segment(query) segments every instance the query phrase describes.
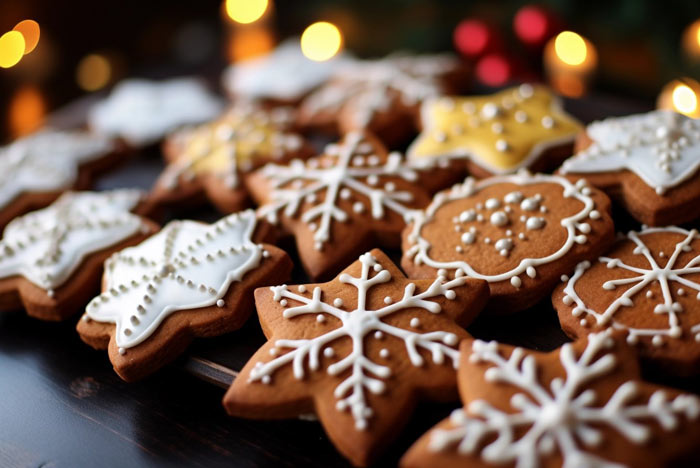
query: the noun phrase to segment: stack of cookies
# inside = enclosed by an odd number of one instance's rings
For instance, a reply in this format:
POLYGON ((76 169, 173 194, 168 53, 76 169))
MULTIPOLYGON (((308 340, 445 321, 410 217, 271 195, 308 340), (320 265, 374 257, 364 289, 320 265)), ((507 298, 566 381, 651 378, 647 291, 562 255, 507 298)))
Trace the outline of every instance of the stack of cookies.
POLYGON ((346 56, 322 66, 309 66, 287 46, 265 58, 227 70, 223 80, 232 102, 226 105, 195 79, 124 82, 92 110, 86 128, 68 131, 46 130, 0 148, 0 226, 0 310, 20 309, 41 320, 65 320, 78 316, 77 333, 90 347, 106 350, 116 373, 128 382, 144 378, 180 356, 195 338, 214 337, 240 329, 249 319, 258 321, 267 339, 240 371, 222 401, 226 411, 235 418, 280 419, 314 414, 339 452, 355 466, 370 466, 399 437, 414 408, 424 400, 456 403, 453 414, 417 440, 401 460, 401 466, 661 466, 699 461, 694 444, 700 433, 700 399, 643 379, 650 368, 674 377, 700 375, 700 188, 700 121, 662 110, 583 125, 565 111, 559 99, 543 85, 523 84, 490 95, 462 96, 467 82, 464 64, 450 55, 395 55, 367 62, 346 56), (573 341, 547 353, 487 340, 465 328, 475 321, 508 328, 510 318, 551 315, 550 298, 562 329, 573 341), (162 150, 165 166, 149 193, 130 188, 98 192, 85 191, 93 177, 125 157, 155 145, 162 150), (177 218, 184 212, 210 204, 224 216, 212 223, 177 218), (303 69, 266 87, 272 72, 303 69))

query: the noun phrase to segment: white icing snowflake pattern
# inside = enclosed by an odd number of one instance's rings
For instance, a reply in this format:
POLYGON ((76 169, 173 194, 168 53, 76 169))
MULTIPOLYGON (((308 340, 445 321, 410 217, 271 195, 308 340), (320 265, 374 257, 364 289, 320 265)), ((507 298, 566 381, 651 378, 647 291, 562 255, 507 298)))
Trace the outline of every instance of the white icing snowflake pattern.
POLYGON ((116 324, 116 343, 122 355, 126 349, 137 345, 146 340, 169 315, 179 310, 194 309, 216 305, 224 308, 224 296, 233 282, 240 281, 247 272, 257 267, 264 256, 268 255, 261 246, 252 242, 251 237, 256 225, 255 212, 250 210, 237 214, 230 215, 210 225, 192 221, 174 221, 165 226, 160 232, 136 246, 125 249, 113 255, 105 264, 104 292, 89 303, 83 319, 116 324))
POLYGON ((542 466, 544 460, 556 451, 562 456, 564 468, 592 467, 605 468, 622 468, 619 464, 605 460, 587 451, 598 446, 603 441, 601 427, 609 427, 634 444, 642 444, 651 438, 650 422, 655 421, 663 430, 670 431, 678 426, 680 418, 696 419, 700 412, 700 403, 696 397, 682 394, 670 401, 662 389, 654 392, 646 404, 631 403, 639 394, 639 386, 634 380, 621 383, 607 402, 597 401, 595 391, 587 386, 592 382, 613 374, 617 359, 609 350, 614 342, 607 332, 588 335, 587 345, 579 357, 570 342, 562 346, 558 355, 567 377, 553 379, 548 387, 539 381, 536 358, 520 348, 514 349, 507 360, 500 354, 497 342, 474 341, 470 358, 471 362, 493 364, 484 373, 485 381, 511 386, 523 392, 514 394, 510 401, 514 413, 505 412, 480 399, 471 401, 466 409, 455 410, 451 417, 453 428, 433 430, 428 448, 436 453, 456 446, 458 453, 466 455, 477 453, 483 461, 491 463, 514 463, 517 468, 542 466))
POLYGON ((54 289, 62 285, 80 265, 87 256, 116 244, 141 231, 146 232, 147 228, 139 216, 130 213, 144 195, 138 190, 123 189, 106 192, 66 192, 49 207, 26 214, 9 223, 0 242, 0 278, 21 275, 46 291, 49 296, 54 296, 54 289))
MULTIPOLYGON (((676 227, 664 227, 662 228, 648 228, 640 232, 629 232, 627 238, 635 244, 634 254, 643 256, 648 263, 647 269, 629 265, 616 258, 604 256, 599 258, 599 262, 604 263, 611 269, 619 269, 635 273, 637 276, 606 281, 602 287, 607 290, 613 290, 620 286, 630 286, 603 311, 599 312, 587 306, 576 292, 575 285, 592 264, 588 260, 577 265, 574 275, 570 278, 564 290, 563 304, 573 305, 572 314, 577 317, 586 314, 594 317, 596 324, 600 326, 611 326, 617 329, 625 329, 628 333, 628 341, 632 344, 637 343, 640 337, 651 337, 652 345, 661 346, 664 342, 664 338, 680 338, 683 334, 679 316, 683 311, 683 306, 675 300, 672 283, 676 283, 682 287, 677 288, 675 294, 685 294, 683 287, 696 291, 700 301, 700 283, 684 277, 700 273, 700 252, 683 267, 676 264, 680 253, 691 251, 690 242, 700 238, 696 230, 689 231, 676 227), (650 285, 658 282, 662 295, 662 301, 653 310, 654 314, 664 315, 668 316, 668 329, 635 328, 616 321, 614 316, 623 307, 632 307, 634 297, 650 285), (655 233, 675 233, 685 236, 675 246, 665 265, 661 267, 644 242, 643 236, 655 233)), ((700 324, 696 324, 689 330, 694 334, 696 340, 700 341, 700 324)), ((581 325, 587 324, 586 320, 582 319, 581 325)), ((663 258, 667 254, 659 253, 663 258)))
POLYGON ((7 206, 19 195, 26 192, 44 192, 71 189, 78 179, 80 165, 103 157, 115 149, 113 139, 84 132, 71 132, 52 130, 44 130, 18 140, 0 149, 0 208, 7 206))
POLYGON ((621 170, 626 169, 632 171, 660 195, 690 178, 700 169, 700 120, 665 110, 658 110, 643 114, 617 118, 611 118, 589 125, 586 132, 593 141, 590 146, 565 162, 561 169, 562 173, 596 173, 621 170))
MULTIPOLYGON (((335 387, 334 395, 338 400, 336 406, 339 411, 351 411, 357 430, 365 430, 373 413, 366 396, 366 391, 379 395, 387 388, 383 380, 391 376, 391 368, 374 362, 365 355, 365 343, 371 334, 377 339, 382 339, 384 335, 394 337, 404 341, 408 358, 413 366, 421 366, 425 362, 419 350, 427 350, 435 364, 443 364, 447 358, 457 368, 459 353, 455 348, 459 337, 453 333, 441 331, 428 331, 421 333, 391 325, 381 320, 397 312, 415 308, 434 314, 441 313, 440 305, 430 300, 442 296, 450 300, 457 298, 454 289, 466 283, 464 277, 447 281, 440 276, 423 292, 415 294, 416 283, 407 283, 401 299, 395 302, 388 295, 384 301, 386 305, 376 310, 368 310, 366 302, 368 293, 373 286, 391 281, 391 275, 369 252, 361 256, 362 271, 358 278, 343 273, 338 280, 357 289, 357 307, 351 311, 343 310, 337 299, 331 304, 323 301, 321 287, 315 287, 310 298, 293 292, 286 286, 273 287, 274 299, 284 306, 290 301, 301 304, 284 309, 283 318, 289 319, 306 314, 317 314, 317 320, 324 321, 326 316, 337 318, 343 325, 322 335, 309 339, 279 339, 274 344, 273 355, 290 350, 267 362, 258 362, 251 371, 249 381, 270 384, 275 371, 284 365, 292 364, 295 378, 303 379, 305 375, 305 361, 311 371, 319 370, 320 356, 332 357, 335 353, 330 345, 335 341, 346 337, 352 339, 352 351, 345 357, 329 366, 326 371, 330 376, 337 376, 350 369, 349 375, 335 387)), ((418 327, 420 323, 418 318, 413 317, 410 327, 418 327)))
MULTIPOLYGON (((299 160, 292 161, 289 166, 267 165, 262 170, 264 175, 272 184, 272 200, 259 209, 260 215, 272 223, 277 223, 279 211, 289 217, 295 216, 304 202, 312 204, 301 216, 301 220, 309 225, 314 234, 315 248, 321 251, 326 242, 330 241, 331 225, 333 221, 346 222, 349 214, 338 206, 338 199, 349 200, 354 193, 370 200, 370 215, 376 219, 381 219, 387 209, 401 215, 407 223, 416 211, 405 206, 413 200, 413 194, 408 191, 396 190, 393 182, 381 179, 387 177, 396 177, 412 182, 418 179, 417 171, 405 163, 400 154, 391 152, 383 163, 380 157, 372 153, 377 150, 357 132, 350 132, 342 143, 329 145, 324 152, 323 157, 333 157, 335 162, 321 167, 318 158, 312 158, 305 163, 299 160)), ((363 213, 368 208, 360 200, 351 205, 354 213, 363 213)))

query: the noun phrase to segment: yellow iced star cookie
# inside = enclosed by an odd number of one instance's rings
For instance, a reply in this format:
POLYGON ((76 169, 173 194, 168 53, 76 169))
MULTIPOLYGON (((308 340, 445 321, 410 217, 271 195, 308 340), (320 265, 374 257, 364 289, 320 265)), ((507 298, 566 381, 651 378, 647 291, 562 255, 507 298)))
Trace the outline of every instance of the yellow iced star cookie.
POLYGON ((582 128, 581 124, 563 110, 558 99, 545 87, 525 84, 487 96, 469 97, 441 97, 426 101, 421 108, 422 132, 407 151, 409 159, 417 162, 424 158, 466 158, 490 174, 509 173, 524 167, 529 167, 550 150, 562 146, 572 144, 576 135, 582 128))

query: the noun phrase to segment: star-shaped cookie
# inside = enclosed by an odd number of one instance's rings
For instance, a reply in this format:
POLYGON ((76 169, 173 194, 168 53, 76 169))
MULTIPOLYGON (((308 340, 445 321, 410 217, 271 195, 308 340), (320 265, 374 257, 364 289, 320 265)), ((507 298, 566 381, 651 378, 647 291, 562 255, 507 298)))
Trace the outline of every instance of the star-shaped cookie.
POLYGON ((286 280, 291 270, 291 261, 283 251, 267 244, 256 244, 253 240, 261 234, 254 212, 250 210, 228 216, 210 225, 192 221, 173 221, 156 234, 139 244, 116 253, 106 261, 102 293, 89 303, 77 329, 83 341, 97 349, 106 349, 116 372, 126 381, 138 380, 178 357, 195 337, 217 336, 240 328, 250 315, 253 306, 252 290, 257 287, 286 280))
POLYGON ((459 389, 464 406, 423 436, 404 456, 400 464, 403 468, 436 467, 488 467, 506 466, 529 467, 627 467, 698 466, 697 435, 700 430, 700 400, 695 396, 642 381, 634 352, 621 338, 604 332, 595 334, 546 354, 478 340, 462 341, 459 374, 459 389))
POLYGON ((255 291, 256 304, 262 328, 268 339, 244 367, 224 397, 224 406, 232 416, 268 419, 293 417, 315 411, 329 437, 341 453, 357 466, 367 465, 399 434, 417 400, 424 398, 445 401, 454 397, 458 342, 469 335, 463 329, 479 312, 487 298, 487 287, 483 281, 460 277, 448 281, 443 276, 430 280, 408 280, 385 254, 376 249, 363 255, 330 283, 262 288, 255 291))
POLYGON ((329 82, 306 97, 300 105, 299 122, 304 126, 342 134, 354 130, 369 130, 387 144, 391 146, 402 142, 414 132, 417 113, 420 105, 425 99, 457 91, 464 77, 464 69, 457 58, 447 55, 390 56, 381 60, 354 61, 341 67, 329 82))
POLYGON ((398 247, 400 240, 400 231, 415 210, 428 204, 433 191, 454 181, 454 172, 440 167, 415 169, 406 163, 400 154, 387 152, 375 138, 359 132, 350 132, 340 143, 327 146, 321 155, 303 162, 296 160, 285 166, 269 164, 246 178, 248 189, 260 206, 258 212, 260 216, 295 236, 301 262, 312 279, 329 278, 368 248, 377 245, 398 247))
POLYGON ((0 244, 0 309, 9 310, 25 307, 28 315, 45 320, 62 320, 74 314, 82 308, 99 288, 99 277, 104 260, 115 251, 138 242, 158 229, 157 225, 135 214, 143 204, 141 191, 124 189, 105 192, 66 192, 48 207, 14 219, 5 229, 0 244))
POLYGON ((616 198, 634 217, 644 224, 658 226, 685 223, 700 217, 700 213, 696 208, 700 201, 700 120, 665 110, 656 110, 648 113, 616 118, 610 118, 590 124, 579 136, 576 146, 576 154, 561 165, 560 173, 575 177, 584 177, 616 198))
POLYGON ((223 101, 209 92, 203 82, 194 78, 176 78, 162 81, 153 81, 142 79, 130 79, 120 82, 112 91, 108 97, 94 105, 88 116, 88 125, 93 132, 122 139, 130 146, 138 148, 147 146, 158 142, 170 132, 180 127, 208 121, 218 116, 223 110, 223 101))
POLYGON ((294 115, 289 108, 277 108, 269 111, 251 104, 237 104, 219 119, 192 129, 180 130, 166 140, 164 154, 168 164, 151 192, 151 199, 158 205, 172 205, 191 202, 205 196, 223 213, 238 212, 249 204, 249 197, 242 180, 244 175, 269 162, 284 163, 292 159, 308 157, 313 151, 302 136, 290 130, 294 115))
POLYGON ((408 160, 417 161, 436 158, 456 158, 465 160, 470 173, 478 177, 485 177, 495 174, 512 173, 523 168, 538 171, 555 167, 570 154, 575 137, 582 128, 578 122, 564 111, 558 98, 545 87, 525 84, 486 96, 462 97, 446 96, 427 100, 421 107, 421 118, 422 132, 407 150, 408 160))
POLYGON ((112 138, 95 135, 81 131, 66 131, 46 129, 15 141, 8 145, 0 148, 0 230, 13 219, 32 210, 45 207, 55 200, 62 192, 72 189, 87 189, 94 175, 116 164, 124 155, 123 149, 112 138))

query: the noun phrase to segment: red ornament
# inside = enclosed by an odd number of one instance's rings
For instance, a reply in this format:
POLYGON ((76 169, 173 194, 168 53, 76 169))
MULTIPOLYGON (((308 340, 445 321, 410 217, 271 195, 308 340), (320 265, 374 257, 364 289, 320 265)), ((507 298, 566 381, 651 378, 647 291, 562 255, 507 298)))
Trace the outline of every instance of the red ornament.
POLYGON ((555 22, 552 16, 548 11, 541 7, 532 5, 528 5, 521 8, 516 14, 513 21, 513 26, 516 36, 524 43, 530 45, 539 45, 544 43, 554 32, 555 22))
POLYGON ((513 66, 509 60, 504 55, 497 53, 491 53, 481 58, 476 65, 475 72, 478 79, 483 83, 489 86, 495 87, 500 86, 511 80, 513 73, 513 66))
POLYGON ((455 29, 453 35, 453 41, 456 49, 461 53, 470 57, 475 57, 481 55, 489 48, 490 44, 493 40, 493 34, 489 27, 482 21, 475 19, 468 19, 460 22, 455 29))

